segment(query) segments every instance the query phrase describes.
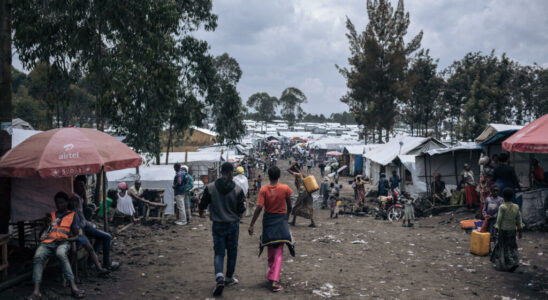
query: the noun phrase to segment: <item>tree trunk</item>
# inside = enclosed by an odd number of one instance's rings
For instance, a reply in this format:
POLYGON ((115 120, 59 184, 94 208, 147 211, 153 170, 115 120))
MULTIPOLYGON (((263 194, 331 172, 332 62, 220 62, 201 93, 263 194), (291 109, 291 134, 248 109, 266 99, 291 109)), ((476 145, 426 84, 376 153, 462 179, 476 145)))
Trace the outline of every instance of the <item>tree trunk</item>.
POLYGON ((166 153, 166 157, 165 164, 167 165, 169 161, 169 157, 170 149, 172 141, 172 134, 173 130, 172 125, 173 121, 171 117, 170 116, 170 121, 168 133, 168 137, 166 153))
POLYGON ((389 137, 389 130, 390 129, 386 128, 386 134, 385 135, 386 143, 388 143, 390 138, 389 137))
MULTIPOLYGON (((96 87, 96 123, 97 130, 104 131, 104 126, 103 103, 103 70, 101 61, 102 59, 102 39, 101 41, 102 33, 102 23, 100 19, 100 13, 99 8, 95 7, 96 19, 97 23, 97 37, 96 60, 96 74, 97 78, 96 87)), ((97 5, 97 1, 94 1, 95 5, 97 5)))
POLYGON ((382 142, 382 128, 380 127, 376 130, 378 130, 378 143, 381 144, 382 142))
MULTIPOLYGON (((11 0, 0 0, 0 123, 4 126, 11 126, 12 118, 12 105, 11 74, 12 53, 11 52, 11 0)), ((0 199, 0 233, 4 234, 8 233, 9 222, 10 218, 10 179, 3 176, 0 180, 0 193, 2 196, 0 199)), ((7 129, 0 128, 0 157, 11 149, 12 138, 7 129)))

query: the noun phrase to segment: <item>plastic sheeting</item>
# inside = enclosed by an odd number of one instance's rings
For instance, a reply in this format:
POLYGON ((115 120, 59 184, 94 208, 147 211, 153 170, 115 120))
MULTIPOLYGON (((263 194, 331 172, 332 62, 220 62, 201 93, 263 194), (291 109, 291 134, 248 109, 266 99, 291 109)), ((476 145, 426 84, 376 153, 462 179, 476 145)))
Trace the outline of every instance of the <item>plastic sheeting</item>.
POLYGON ((23 129, 13 128, 12 141, 12 147, 10 148, 13 148, 28 138, 34 135, 42 132, 43 131, 31 130, 27 130, 23 129))
POLYGON ((405 184, 404 190, 409 193, 413 198, 417 198, 427 192, 427 187, 425 182, 419 178, 419 175, 424 173, 424 167, 416 163, 416 156, 412 155, 399 155, 398 157, 401 162, 406 169, 411 173, 412 177, 412 183, 407 185, 404 177, 401 182, 405 184))
POLYGON ((536 226, 543 225, 545 221, 546 217, 546 204, 548 201, 548 189, 540 189, 516 194, 519 198, 520 194, 522 197, 522 217, 523 221, 528 229, 536 226))
POLYGON ((139 167, 139 175, 136 174, 135 168, 126 169, 117 171, 107 172, 108 188, 116 190, 117 188, 117 184, 123 181, 127 183, 128 187, 130 187, 134 185, 135 180, 141 179, 143 189, 151 188, 164 189, 164 201, 167 205, 166 210, 166 214, 174 214, 174 192, 172 187, 175 174, 175 172, 172 165, 156 165, 148 167, 139 167))
POLYGON ((44 218, 46 213, 52 212, 55 208, 54 195, 59 192, 62 191, 72 196, 72 178, 68 177, 54 178, 49 178, 32 177, 28 178, 11 178, 11 223, 22 221, 30 221, 44 218))
POLYGON ((414 149, 418 147, 429 140, 431 138, 417 137, 413 137, 406 136, 393 139, 388 143, 381 145, 377 147, 371 151, 367 152, 364 156, 369 160, 375 163, 382 165, 387 165, 393 161, 398 155, 405 155, 414 149))

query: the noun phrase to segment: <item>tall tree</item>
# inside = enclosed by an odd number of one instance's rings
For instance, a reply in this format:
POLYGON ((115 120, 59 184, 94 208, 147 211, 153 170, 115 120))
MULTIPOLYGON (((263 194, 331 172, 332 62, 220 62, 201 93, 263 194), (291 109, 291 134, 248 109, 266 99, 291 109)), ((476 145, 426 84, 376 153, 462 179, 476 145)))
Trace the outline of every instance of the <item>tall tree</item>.
POLYGON ((409 87, 406 74, 408 56, 420 47, 420 42, 422 38, 422 31, 406 45, 404 40, 409 24, 409 14, 404 12, 403 0, 399 0, 395 11, 388 0, 367 0, 367 11, 369 22, 364 32, 358 33, 353 23, 348 18, 346 25, 348 31, 346 35, 349 41, 351 55, 348 60, 350 68, 343 68, 336 66, 339 71, 347 80, 348 93, 340 99, 347 104, 358 122, 366 128, 371 127, 376 128, 381 141, 382 129, 386 131, 386 139, 388 139, 388 132, 392 129, 397 112, 397 102, 404 102, 409 96, 409 87))
POLYGON ((548 68, 538 68, 535 72, 535 79, 533 83, 534 87, 533 104, 534 109, 533 110, 533 117, 538 118, 548 113, 548 68))
POLYGON ((178 106, 190 97, 201 97, 204 93, 203 85, 214 84, 206 79, 196 79, 195 66, 206 64, 208 60, 202 55, 207 48, 206 42, 201 42, 190 36, 191 32, 198 30, 202 26, 207 30, 215 29, 217 17, 211 13, 211 1, 177 1, 163 0, 161 1, 135 1, 134 6, 129 12, 130 32, 116 40, 120 43, 111 52, 116 59, 113 65, 113 93, 110 100, 114 107, 109 112, 112 116, 112 122, 119 132, 126 135, 126 142, 138 150, 153 154, 158 164, 162 146, 161 139, 166 124, 173 119, 173 113, 181 111, 178 106))
POLYGON ((404 116, 411 128, 412 134, 415 129, 419 135, 426 135, 430 125, 434 125, 436 111, 444 109, 440 106, 439 98, 441 98, 441 90, 444 80, 437 75, 437 62, 430 55, 428 50, 421 50, 413 61, 409 72, 413 87, 411 91, 411 96, 403 111, 404 116))
MULTIPOLYGON (((74 39, 78 23, 74 8, 75 2, 59 0, 46 1, 36 0, 14 1, 13 10, 13 17, 14 45, 17 50, 20 60, 25 68, 32 69, 38 64, 45 64, 45 75, 46 83, 43 99, 48 105, 48 117, 56 115, 57 126, 60 127, 60 106, 66 103, 68 90, 72 81, 69 75, 78 49, 74 39)), ((48 127, 52 125, 51 120, 48 127)))
POLYGON ((242 76, 242 72, 237 61, 226 53, 214 59, 214 66, 216 74, 215 78, 215 82, 210 89, 210 94, 207 100, 212 106, 212 115, 215 123, 214 128, 217 134, 216 142, 227 145, 235 145, 245 134, 245 127, 243 121, 246 110, 237 91, 236 86, 242 76))
POLYGON ((289 87, 284 90, 279 100, 280 105, 282 106, 281 110, 281 114, 284 119, 288 121, 288 125, 291 127, 295 125, 296 121, 302 119, 304 112, 301 105, 307 102, 307 99, 304 93, 300 90, 294 87, 289 87))
POLYGON ((265 92, 259 92, 261 93, 256 93, 250 96, 247 101, 247 106, 251 107, 257 112, 259 117, 259 121, 261 121, 264 123, 269 122, 273 120, 276 114, 276 109, 278 105, 279 101, 276 97, 272 96, 265 92))

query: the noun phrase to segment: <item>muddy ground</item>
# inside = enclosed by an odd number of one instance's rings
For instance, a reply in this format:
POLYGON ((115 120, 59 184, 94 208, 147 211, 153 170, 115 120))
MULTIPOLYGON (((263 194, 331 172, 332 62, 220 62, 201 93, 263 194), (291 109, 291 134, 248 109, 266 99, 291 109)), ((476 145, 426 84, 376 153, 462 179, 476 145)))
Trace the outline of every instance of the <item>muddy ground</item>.
MULTIPOLYGON (((403 228, 400 223, 392 223, 369 217, 344 215, 336 219, 329 219, 329 211, 321 210, 316 212, 317 228, 308 228, 309 220, 297 219, 297 226, 292 228, 296 242, 297 257, 292 257, 285 250, 281 281, 287 289, 277 294, 270 292, 266 283, 267 262, 265 254, 258 258, 258 234, 251 237, 246 233, 251 218, 244 218, 240 228, 239 251, 236 276, 240 281, 239 285, 225 289, 223 299, 312 299, 326 297, 352 299, 368 297, 383 299, 438 299, 442 298, 465 299, 477 298, 526 299, 548 299, 548 234, 540 232, 526 232, 523 239, 518 241, 522 264, 515 273, 497 272, 486 257, 478 257, 469 253, 469 234, 460 229, 459 220, 473 218, 473 212, 449 213, 417 220, 414 228, 403 228)), ((194 218, 189 226, 176 226, 169 222, 167 226, 137 224, 118 234, 114 242, 114 259, 122 263, 122 268, 105 278, 85 277, 80 287, 86 290, 87 299, 203 299, 210 297, 214 282, 211 222, 207 219, 194 218)), ((45 277, 44 288, 46 299, 64 299, 70 296, 68 288, 60 288, 59 277, 53 269, 45 277)), ((27 282, 0 293, 0 299, 18 299, 31 293, 31 283, 27 282)), ((281 180, 294 188, 292 178, 286 173, 281 180)), ((352 194, 350 186, 346 184, 343 190, 347 195, 352 194)), ((254 230, 260 233, 260 221, 254 230)))

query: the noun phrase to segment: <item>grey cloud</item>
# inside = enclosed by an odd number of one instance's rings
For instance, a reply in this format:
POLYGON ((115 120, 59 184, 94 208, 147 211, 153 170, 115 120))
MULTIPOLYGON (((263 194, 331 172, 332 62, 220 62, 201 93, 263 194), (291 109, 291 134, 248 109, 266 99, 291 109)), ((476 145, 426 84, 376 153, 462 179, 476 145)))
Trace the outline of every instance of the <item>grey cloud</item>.
MULTIPOLYGON (((219 16, 218 28, 213 32, 200 32, 195 35, 210 42, 212 54, 218 55, 226 52, 238 60, 244 73, 238 87, 244 101, 253 93, 263 91, 278 97, 286 87, 295 86, 303 90, 310 100, 304 107, 308 112, 329 114, 346 110, 347 106, 339 102, 340 97, 346 93, 346 82, 335 68, 335 64, 345 66, 349 55, 345 24, 347 15, 361 32, 367 23, 366 0, 214 0, 213 9, 219 16)), ((409 38, 424 30, 422 48, 429 48, 432 56, 440 59, 440 68, 444 68, 470 51, 481 51, 488 54, 494 48, 498 56, 504 53, 523 64, 537 63, 548 67, 548 0, 519 1, 507 0, 407 0, 404 4, 412 19, 408 33, 409 38)), ((396 5, 396 0, 391 2, 396 5)))

